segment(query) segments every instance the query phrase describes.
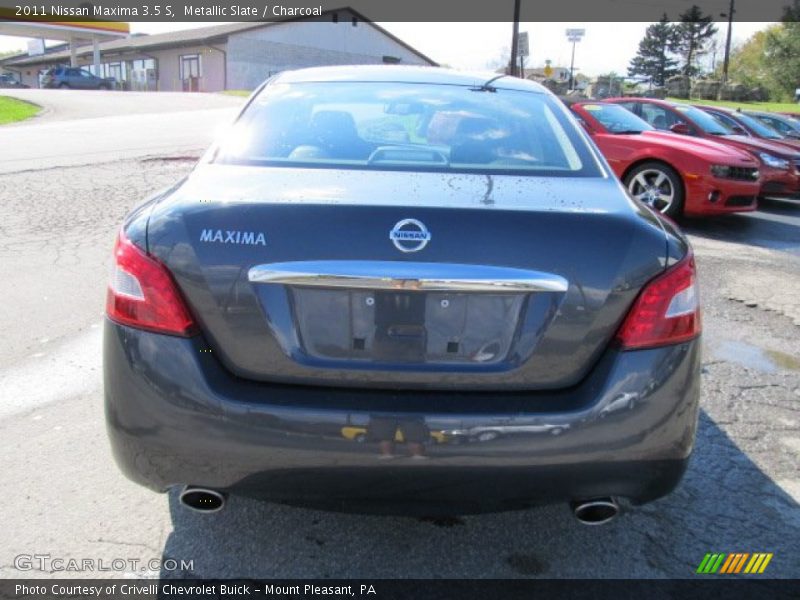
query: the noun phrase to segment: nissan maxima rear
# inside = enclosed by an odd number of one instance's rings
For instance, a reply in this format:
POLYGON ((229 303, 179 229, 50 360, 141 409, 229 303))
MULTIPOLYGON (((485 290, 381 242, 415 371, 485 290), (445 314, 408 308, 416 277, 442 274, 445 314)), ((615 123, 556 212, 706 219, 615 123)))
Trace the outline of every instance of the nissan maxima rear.
POLYGON ((689 244, 671 222, 629 198, 598 151, 557 98, 535 83, 504 76, 480 76, 430 68, 346 67, 280 73, 255 92, 229 131, 182 181, 145 202, 126 219, 117 239, 108 294, 104 352, 106 415, 114 456, 127 477, 158 492, 179 486, 183 503, 200 510, 219 510, 230 494, 337 510, 435 515, 513 509, 553 502, 571 503, 582 521, 601 522, 616 514, 618 497, 636 505, 666 495, 679 483, 692 449, 699 410, 700 320, 694 262, 689 244))

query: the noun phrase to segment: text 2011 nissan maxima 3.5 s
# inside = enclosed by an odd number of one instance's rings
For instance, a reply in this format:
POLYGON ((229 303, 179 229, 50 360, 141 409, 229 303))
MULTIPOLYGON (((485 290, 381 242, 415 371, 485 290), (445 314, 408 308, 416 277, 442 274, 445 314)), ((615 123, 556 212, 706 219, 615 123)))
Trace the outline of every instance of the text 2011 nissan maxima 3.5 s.
POLYGON ((202 510, 219 510, 230 494, 343 510, 436 515, 511 509, 552 502, 570 502, 581 521, 597 523, 615 516, 619 497, 636 504, 658 499, 678 485, 692 450, 698 416, 700 323, 694 260, 688 243, 672 223, 630 199, 593 144, 560 101, 537 84, 505 76, 480 76, 430 68, 342 67, 282 72, 255 92, 230 129, 184 180, 147 201, 127 218, 117 240, 108 295, 104 353, 106 415, 114 456, 127 477, 159 492, 180 485, 183 504, 202 510))

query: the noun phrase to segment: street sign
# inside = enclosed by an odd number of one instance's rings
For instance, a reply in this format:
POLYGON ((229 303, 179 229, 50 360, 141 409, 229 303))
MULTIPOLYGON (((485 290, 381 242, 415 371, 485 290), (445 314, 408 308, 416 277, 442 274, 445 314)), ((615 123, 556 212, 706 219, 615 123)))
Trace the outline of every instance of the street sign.
POLYGON ((585 34, 585 29, 579 29, 567 28, 566 31, 566 35, 569 42, 574 43, 580 42, 582 38, 585 34))
POLYGON ((528 32, 520 32, 518 36, 517 52, 518 56, 525 57, 529 56, 529 41, 528 32))

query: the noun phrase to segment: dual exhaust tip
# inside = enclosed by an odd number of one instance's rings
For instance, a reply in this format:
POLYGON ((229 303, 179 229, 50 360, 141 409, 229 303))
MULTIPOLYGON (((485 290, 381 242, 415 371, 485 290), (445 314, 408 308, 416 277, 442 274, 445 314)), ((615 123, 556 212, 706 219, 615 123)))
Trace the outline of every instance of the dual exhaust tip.
POLYGON ((221 511, 225 506, 227 498, 227 494, 210 489, 191 486, 186 486, 181 491, 179 497, 181 504, 194 511, 204 513, 212 513, 221 511))
MULTIPOLYGON (((615 499, 610 497, 570 502, 570 506, 574 516, 580 522, 587 525, 600 525, 610 522, 619 515, 619 506, 615 499)), ((181 504, 194 511, 204 513, 212 513, 221 511, 225 506, 227 498, 226 494, 215 490, 191 486, 185 486, 179 496, 181 504)))

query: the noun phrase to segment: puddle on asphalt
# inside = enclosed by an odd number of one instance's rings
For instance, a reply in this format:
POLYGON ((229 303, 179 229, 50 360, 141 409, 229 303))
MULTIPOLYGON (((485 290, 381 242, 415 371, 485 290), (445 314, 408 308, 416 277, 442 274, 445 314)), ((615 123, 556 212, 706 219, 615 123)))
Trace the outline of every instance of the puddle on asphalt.
POLYGON ((722 360, 769 373, 781 370, 800 371, 800 358, 783 352, 772 350, 766 350, 754 345, 739 341, 731 340, 713 340, 706 343, 707 353, 716 360, 722 360))
POLYGON ((773 362, 781 368, 794 371, 800 371, 800 358, 782 352, 771 350, 766 350, 765 353, 773 362))

